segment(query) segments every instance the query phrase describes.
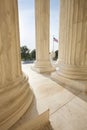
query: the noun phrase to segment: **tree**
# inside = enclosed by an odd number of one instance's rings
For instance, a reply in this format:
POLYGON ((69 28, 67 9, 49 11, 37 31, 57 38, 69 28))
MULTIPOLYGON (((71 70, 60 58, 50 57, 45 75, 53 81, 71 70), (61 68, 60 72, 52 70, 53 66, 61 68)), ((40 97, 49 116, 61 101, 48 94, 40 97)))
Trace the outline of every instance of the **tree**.
POLYGON ((58 58, 58 50, 56 50, 55 53, 55 58, 54 56, 53 60, 57 60, 58 58))
POLYGON ((55 58, 58 59, 58 50, 56 50, 55 53, 55 58))
POLYGON ((35 60, 36 58, 36 50, 35 49, 31 51, 30 56, 32 60, 35 60))
POLYGON ((27 60, 30 58, 30 53, 29 55, 30 50, 26 47, 28 46, 22 46, 21 49, 21 59, 26 61, 27 60))

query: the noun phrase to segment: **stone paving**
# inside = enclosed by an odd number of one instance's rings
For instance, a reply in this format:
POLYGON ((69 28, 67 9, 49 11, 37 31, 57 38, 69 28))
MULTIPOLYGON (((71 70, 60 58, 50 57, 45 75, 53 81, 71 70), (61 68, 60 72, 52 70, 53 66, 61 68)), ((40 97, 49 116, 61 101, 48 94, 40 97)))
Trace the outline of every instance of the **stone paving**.
POLYGON ((23 70, 29 77, 29 82, 32 89, 34 93, 35 97, 35 99, 31 107, 25 114, 10 130, 14 130, 21 124, 31 119, 32 119, 39 114, 40 114, 48 109, 50 110, 50 120, 53 130, 87 130, 87 94, 79 91, 74 90, 66 89, 52 80, 49 75, 44 74, 40 74, 34 71, 32 71, 31 66, 32 68, 32 64, 23 64, 22 66, 23 70))

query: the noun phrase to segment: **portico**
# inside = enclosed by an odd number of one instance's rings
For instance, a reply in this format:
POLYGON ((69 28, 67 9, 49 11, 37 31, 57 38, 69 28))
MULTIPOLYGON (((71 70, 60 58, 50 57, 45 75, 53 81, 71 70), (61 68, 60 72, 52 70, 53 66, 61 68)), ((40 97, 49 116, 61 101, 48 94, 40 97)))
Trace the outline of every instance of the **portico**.
MULTIPOLYGON (((87 92, 87 0, 60 0, 60 36, 59 41, 60 39, 59 52, 59 69, 52 74, 52 78, 62 85, 57 84, 50 79, 46 78, 42 78, 44 82, 38 80, 33 84, 34 80, 35 79, 31 80, 34 87, 34 92, 37 92, 37 104, 39 100, 39 102, 40 112, 44 112, 41 110, 46 110, 50 109, 52 110, 50 115, 53 116, 52 121, 55 120, 56 124, 56 114, 54 117, 53 114, 57 111, 59 112, 59 109, 64 106, 65 110, 70 104, 69 108, 73 111, 72 114, 76 111, 80 117, 80 112, 83 117, 87 112, 87 107, 86 100, 83 101, 77 98, 82 96, 82 94, 79 95, 79 91, 87 92), (73 87, 75 92, 76 96, 62 87, 64 86, 73 87), (81 110, 77 102, 79 102, 79 104, 84 106, 81 110), (67 95, 71 95, 70 96, 68 101, 67 95), (40 106, 42 100, 43 102, 42 106, 40 106), (72 110, 73 106, 77 108, 72 110), (72 101, 69 105, 69 103, 72 99, 72 101), (48 102, 46 102, 46 97, 47 99, 48 102), (37 81, 40 83, 38 85, 37 81), (37 86, 35 90, 35 85, 37 86), (53 88, 55 85, 55 89, 53 88), (77 91, 74 89, 78 89, 77 91), (57 92, 59 92, 58 94, 57 96, 57 92), (68 104, 67 106, 66 108, 66 104, 68 104), (79 113, 78 113, 78 109, 79 109, 79 113), (46 103, 44 106, 43 104, 46 103), (49 91, 50 88, 50 93, 49 91), (41 96, 40 94, 41 91, 41 96), (65 99, 66 96, 66 101, 65 99), (53 105, 52 103, 53 100, 53 105)), ((31 105, 34 99, 34 95, 32 90, 29 84, 28 76, 23 72, 21 67, 20 48, 19 28, 18 15, 18 0, 0 0, 0 130, 6 130, 10 128, 24 115, 28 109, 30 114, 32 109, 31 105)), ((50 22, 49 18, 50 12, 50 0, 35 0, 35 9, 36 43, 36 61, 33 67, 34 70, 40 73, 47 72, 51 72, 55 70, 50 61, 49 54, 49 26, 50 22)), ((46 115, 42 114, 39 119, 39 116, 34 120, 31 121, 31 123, 23 124, 22 123, 22 127, 19 126, 21 130, 25 128, 29 129, 30 128, 35 128, 35 127, 39 129, 41 126, 41 130, 49 123, 49 110, 44 114, 46 115), (43 123, 39 124, 39 122, 41 119, 43 123)), ((65 128, 74 128, 77 130, 78 126, 74 124, 76 122, 70 123, 69 127, 61 127, 61 123, 63 119, 61 121, 62 112, 64 111, 58 113, 58 118, 60 122, 57 128, 61 128, 61 130, 65 128), (75 127, 70 127, 73 126, 75 127)), ((87 129, 85 121, 81 120, 82 122, 82 128, 85 126, 87 129)), ((71 117, 71 121, 74 119, 79 120, 77 115, 75 119, 72 115, 71 117)), ((34 72, 35 76, 39 78, 42 75, 38 75, 34 72)), ((32 73, 32 79, 34 76, 32 73)), ((85 119, 87 121, 85 116, 84 120, 85 119)), ((66 124, 66 122, 62 122, 66 124)), ((56 126, 55 129, 56 130, 56 126)))

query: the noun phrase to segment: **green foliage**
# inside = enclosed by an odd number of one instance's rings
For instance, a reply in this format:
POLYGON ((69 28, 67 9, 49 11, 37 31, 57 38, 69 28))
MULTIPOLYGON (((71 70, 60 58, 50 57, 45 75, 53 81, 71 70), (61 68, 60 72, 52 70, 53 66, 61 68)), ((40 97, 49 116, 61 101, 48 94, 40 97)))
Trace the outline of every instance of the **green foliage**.
POLYGON ((57 60, 58 58, 58 50, 56 50, 55 53, 55 58, 54 56, 53 60, 57 60))
POLYGON ((32 59, 33 60, 37 59, 36 58, 36 50, 35 49, 31 51, 30 56, 32 59))
POLYGON ((58 50, 56 50, 55 53, 55 58, 58 59, 58 50))
POLYGON ((25 61, 28 60, 35 60, 36 58, 36 50, 35 49, 30 52, 30 48, 29 50, 27 46, 23 46, 19 49, 21 49, 21 59, 25 61))
POLYGON ((21 49, 21 59, 26 61, 27 60, 30 58, 30 53, 29 55, 30 50, 26 47, 28 46, 22 46, 21 49))

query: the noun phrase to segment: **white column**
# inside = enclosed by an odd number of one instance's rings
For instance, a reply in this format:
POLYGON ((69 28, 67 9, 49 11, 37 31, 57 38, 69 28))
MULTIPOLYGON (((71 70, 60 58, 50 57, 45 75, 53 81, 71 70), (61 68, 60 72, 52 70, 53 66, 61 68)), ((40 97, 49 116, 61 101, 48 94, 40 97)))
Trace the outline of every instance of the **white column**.
POLYGON ((26 111, 30 105, 32 101, 33 97, 33 94, 29 86, 27 77, 23 74, 21 69, 20 52, 20 47, 19 43, 20 43, 19 39, 18 20, 18 15, 17 0, 0 0, 0 129, 2 130, 6 130, 16 122, 26 111))
POLYGON ((61 64, 59 64, 59 71, 57 73, 59 76, 70 79, 74 80, 78 80, 82 81, 83 80, 87 80, 87 0, 61 0, 60 3, 60 40, 59 55, 59 59, 61 62, 61 64))
POLYGON ((51 64, 50 62, 49 51, 49 34, 50 28, 49 30, 50 24, 50 0, 35 0, 35 19, 36 23, 35 21, 36 25, 36 62, 34 67, 36 71, 40 72, 53 71, 54 69, 51 64))

